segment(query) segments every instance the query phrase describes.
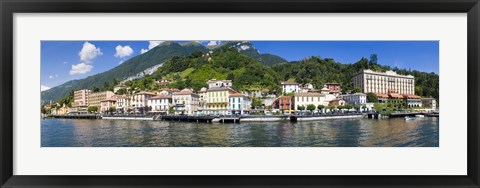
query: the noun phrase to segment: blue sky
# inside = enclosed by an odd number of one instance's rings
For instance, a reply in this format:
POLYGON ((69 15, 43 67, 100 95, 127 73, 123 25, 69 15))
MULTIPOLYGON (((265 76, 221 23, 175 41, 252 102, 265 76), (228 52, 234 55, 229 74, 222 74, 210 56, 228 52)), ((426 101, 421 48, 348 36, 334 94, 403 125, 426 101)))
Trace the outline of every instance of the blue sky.
MULTIPOLYGON (((379 64, 402 68, 413 69, 426 72, 434 72, 438 74, 439 70, 439 45, 438 41, 250 41, 261 53, 269 53, 277 55, 291 61, 302 59, 307 56, 319 56, 323 58, 332 58, 341 63, 354 63, 364 57, 369 58, 371 53, 377 54, 379 64)), ((158 45, 161 41, 41 41, 41 84, 44 89, 53 87, 74 79, 81 79, 99 73, 106 71, 133 57, 158 45)), ((209 41, 202 41, 201 44, 208 45, 209 41)))

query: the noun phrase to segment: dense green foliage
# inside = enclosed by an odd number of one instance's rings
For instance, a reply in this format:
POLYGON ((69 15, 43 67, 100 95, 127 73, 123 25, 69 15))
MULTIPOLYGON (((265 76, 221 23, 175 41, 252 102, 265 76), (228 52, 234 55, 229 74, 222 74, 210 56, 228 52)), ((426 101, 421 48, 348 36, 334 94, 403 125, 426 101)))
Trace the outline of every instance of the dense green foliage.
POLYGON ((400 74, 406 75, 410 74, 415 77, 415 94, 425 97, 432 97, 438 100, 439 92, 439 76, 434 73, 427 73, 414 70, 413 71, 404 69, 394 68, 387 66, 379 65, 377 62, 377 56, 372 53, 371 59, 363 58, 357 62, 352 64, 344 64, 337 62, 330 58, 323 58, 316 56, 307 58, 297 62, 284 63, 273 65, 271 68, 275 70, 282 80, 286 80, 294 78, 296 82, 303 83, 312 83, 317 88, 321 88, 325 83, 332 82, 340 83, 343 91, 358 91, 358 89, 353 88, 352 77, 357 73, 365 69, 371 69, 375 71, 383 71, 392 70, 400 74))
POLYGON ((207 87, 206 80, 213 79, 231 79, 235 88, 235 89, 243 91, 260 91, 264 89, 272 91, 279 89, 281 80, 277 77, 275 72, 269 67, 246 55, 239 52, 234 48, 230 47, 223 47, 210 54, 201 56, 193 54, 189 56, 179 57, 175 57, 165 62, 163 66, 152 76, 156 79, 167 79, 174 80, 174 82, 168 86, 178 88, 183 87, 192 88, 197 91, 203 87, 207 87))
POLYGON ((367 93, 367 97, 366 95, 367 102, 371 102, 375 103, 378 102, 378 98, 376 94, 372 93, 367 93))

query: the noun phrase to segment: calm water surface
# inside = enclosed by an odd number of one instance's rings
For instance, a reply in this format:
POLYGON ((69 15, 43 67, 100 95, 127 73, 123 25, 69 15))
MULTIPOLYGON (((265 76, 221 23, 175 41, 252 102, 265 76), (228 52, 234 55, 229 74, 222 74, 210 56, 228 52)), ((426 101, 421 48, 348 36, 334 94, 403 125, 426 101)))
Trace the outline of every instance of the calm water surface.
POLYGON ((434 117, 424 117, 406 122, 403 118, 378 120, 366 119, 324 120, 318 121, 292 123, 288 122, 268 122, 264 123, 254 122, 235 124, 217 124, 153 121, 101 120, 41 119, 41 147, 200 147, 204 146, 211 147, 359 147, 400 147, 404 146, 413 147, 439 147, 439 119, 434 117))

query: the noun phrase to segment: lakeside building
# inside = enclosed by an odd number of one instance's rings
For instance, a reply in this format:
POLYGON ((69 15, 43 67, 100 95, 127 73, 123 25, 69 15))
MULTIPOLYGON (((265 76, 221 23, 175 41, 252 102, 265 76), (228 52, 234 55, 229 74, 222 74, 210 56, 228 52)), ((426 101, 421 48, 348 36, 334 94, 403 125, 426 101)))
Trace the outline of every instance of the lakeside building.
POLYGON ((347 103, 355 105, 365 105, 367 102, 366 94, 362 93, 357 93, 353 94, 341 95, 341 98, 347 102, 347 103))
POLYGON ((172 104, 174 108, 175 114, 178 114, 193 115, 198 112, 199 102, 199 95, 198 95, 194 93, 189 90, 181 90, 183 91, 173 93, 172 96, 172 104))
POLYGON ((326 83, 325 85, 325 89, 326 87, 329 91, 329 93, 337 94, 341 92, 341 88, 339 83, 326 83))
POLYGON ((207 107, 207 101, 208 103, 207 97, 208 99, 207 94, 207 88, 203 87, 196 93, 199 95, 199 106, 198 111, 202 113, 204 112, 204 111, 207 107))
POLYGON ((414 80, 414 76, 410 75, 400 75, 393 71, 377 72, 367 69, 358 73, 353 76, 353 84, 354 88, 361 88, 364 93, 377 93, 386 94, 390 90, 394 90, 401 94, 410 94, 415 95, 414 91, 415 85, 414 80))
POLYGON ((117 99, 112 97, 113 98, 110 98, 103 100, 100 101, 100 111, 101 113, 105 113, 110 112, 110 109, 116 107, 116 103, 117 99))
POLYGON ((283 93, 285 93, 285 94, 294 92, 295 93, 299 93, 300 89, 299 84, 295 82, 287 81, 283 82, 281 82, 281 85, 283 93))
POLYGON ((132 99, 132 106, 134 107, 135 111, 136 112, 140 111, 144 111, 145 109, 143 108, 148 107, 148 100, 152 97, 157 95, 155 93, 142 91, 143 92, 135 93, 132 99))
POLYGON ((89 97, 91 93, 91 90, 85 89, 81 89, 83 90, 78 90, 74 91, 74 103, 73 101, 72 106, 73 108, 78 107, 87 107, 89 104, 89 97))
POLYGON ((176 88, 162 88, 158 89, 158 90, 157 94, 162 95, 171 95, 175 92, 179 92, 180 90, 176 88))
POLYGON ((316 107, 319 105, 324 105, 324 106, 328 105, 329 101, 326 100, 326 94, 314 93, 310 92, 312 93, 296 93, 292 98, 292 105, 294 110, 297 111, 299 106, 303 106, 306 107, 311 104, 315 105, 316 107))
POLYGON ((240 93, 234 93, 229 95, 229 110, 230 110, 232 114, 239 114, 244 115, 242 114, 247 114, 250 112, 251 102, 250 98, 240 93))
POLYGON ((132 96, 126 95, 122 95, 124 96, 117 96, 116 109, 118 111, 123 112, 121 113, 131 110, 132 105, 131 100, 132 102, 132 96))
POLYGON ((346 103, 346 101, 340 98, 336 98, 332 100, 330 102, 329 100, 329 105, 332 105, 337 107, 338 106, 344 106, 346 103))
POLYGON ((299 93, 305 93, 314 91, 314 89, 315 89, 313 85, 309 83, 302 85, 299 89, 299 93))
POLYGON ((437 102, 435 98, 421 98, 422 106, 427 109, 431 111, 436 111, 437 109, 437 102))
POLYGON ((151 113, 152 112, 168 113, 170 108, 172 105, 172 96, 166 95, 157 95, 153 97, 152 96, 149 100, 148 98, 148 106, 152 107, 151 113))
POLYGON ((209 90, 210 88, 223 87, 230 87, 234 86, 232 84, 232 80, 222 80, 212 79, 207 81, 208 86, 209 90))
POLYGON ((414 95, 409 95, 405 94, 404 96, 403 94, 403 98, 405 105, 406 103, 406 106, 410 108, 413 107, 422 107, 422 101, 420 96, 414 95))
POLYGON ((207 98, 207 108, 205 109, 205 113, 210 114, 218 114, 225 115, 228 113, 229 107, 228 108, 229 96, 231 94, 236 93, 236 91, 235 91, 229 87, 214 87, 208 89, 206 94, 207 98))
POLYGON ((99 107, 99 111, 100 110, 101 104, 100 104, 102 100, 105 100, 113 97, 114 95, 115 94, 111 91, 103 91, 101 92, 94 92, 89 95, 89 102, 88 106, 94 106, 99 107))
POLYGON ((291 112, 289 111, 293 110, 292 101, 292 97, 290 96, 280 96, 274 101, 273 106, 274 109, 277 109, 282 112, 291 112))

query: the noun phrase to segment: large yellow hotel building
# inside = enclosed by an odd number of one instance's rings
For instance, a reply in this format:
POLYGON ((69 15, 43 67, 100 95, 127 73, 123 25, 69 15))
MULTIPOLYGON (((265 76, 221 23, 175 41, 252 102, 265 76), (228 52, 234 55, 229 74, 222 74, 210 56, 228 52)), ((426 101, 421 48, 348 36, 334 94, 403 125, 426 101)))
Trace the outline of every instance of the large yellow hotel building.
POLYGON ((353 85, 355 88, 357 87, 362 89, 363 93, 375 93, 386 94, 390 91, 394 91, 399 94, 409 94, 414 95, 415 89, 414 76, 410 75, 400 75, 393 71, 377 72, 368 69, 360 72, 353 76, 353 85))

